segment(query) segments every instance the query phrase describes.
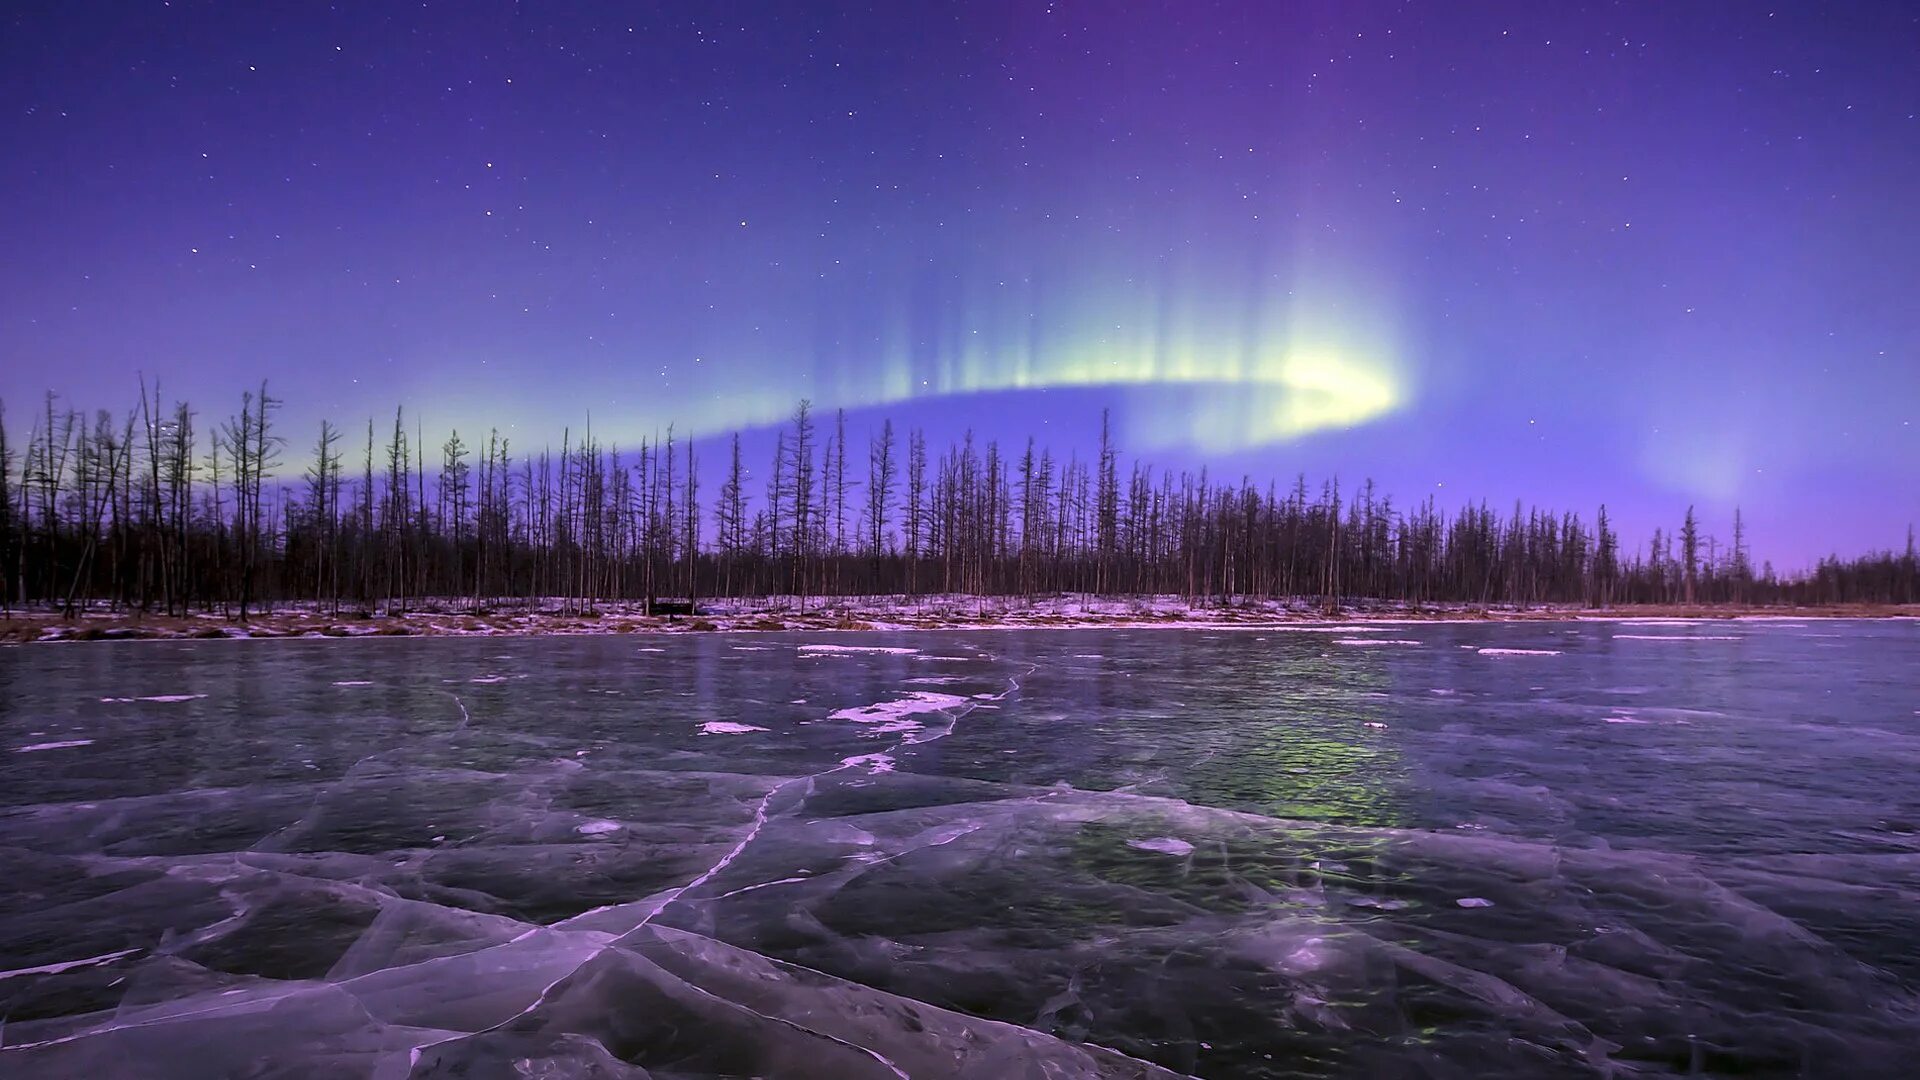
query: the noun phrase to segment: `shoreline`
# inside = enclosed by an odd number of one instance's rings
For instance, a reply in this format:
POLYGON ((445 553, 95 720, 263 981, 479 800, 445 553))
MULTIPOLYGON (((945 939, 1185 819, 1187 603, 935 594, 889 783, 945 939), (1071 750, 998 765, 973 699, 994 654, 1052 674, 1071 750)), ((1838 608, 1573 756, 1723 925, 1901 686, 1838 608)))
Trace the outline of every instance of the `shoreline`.
POLYGON ((901 598, 850 598, 843 602, 811 600, 808 608, 791 598, 712 602, 692 616, 645 615, 637 602, 606 603, 587 613, 566 610, 559 600, 484 610, 432 605, 394 614, 327 613, 305 604, 283 606, 240 622, 218 613, 166 616, 95 608, 68 619, 53 611, 17 611, 0 618, 0 644, 136 640, 204 640, 341 639, 371 637, 512 637, 706 633, 857 632, 1132 629, 1279 630, 1323 627, 1433 623, 1790 621, 1814 619, 1920 619, 1920 605, 1842 604, 1778 607, 1743 605, 1643 605, 1603 608, 1442 605, 1422 607, 1374 603, 1328 613, 1304 601, 1257 601, 1195 606, 1169 596, 1118 600, 1076 596, 1034 599, 938 596, 912 600, 901 598))

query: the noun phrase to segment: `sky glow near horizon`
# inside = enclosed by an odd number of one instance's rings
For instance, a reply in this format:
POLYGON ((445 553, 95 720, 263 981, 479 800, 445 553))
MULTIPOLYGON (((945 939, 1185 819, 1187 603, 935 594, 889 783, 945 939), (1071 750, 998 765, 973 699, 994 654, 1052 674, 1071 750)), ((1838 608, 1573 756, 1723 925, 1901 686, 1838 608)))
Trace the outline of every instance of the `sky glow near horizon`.
POLYGON ((1127 5, 926 3, 882 10, 726 5, 409 8, 348 3, 324 12, 151 3, 17 7, 0 16, 0 63, 12 73, 0 119, 10 256, 0 268, 0 391, 17 442, 49 389, 73 407, 127 409, 142 375, 213 423, 267 378, 296 468, 322 417, 352 430, 403 405, 434 447, 456 426, 471 445, 495 427, 529 450, 591 430, 607 443, 778 424, 804 396, 864 441, 883 418, 926 428, 935 449, 962 435, 1089 455, 1105 407, 1126 453, 1220 477, 1374 479, 1399 502, 1526 501, 1591 516, 1603 501, 1630 543, 1677 522, 1691 503, 1723 538, 1739 506, 1759 556, 1798 567, 1827 552, 1899 546, 1920 512, 1920 212, 1920 13, 1898 4, 1743 9, 1634 3, 1594 12, 1512 3, 1452 12, 1373 3, 1168 3, 1127 5))

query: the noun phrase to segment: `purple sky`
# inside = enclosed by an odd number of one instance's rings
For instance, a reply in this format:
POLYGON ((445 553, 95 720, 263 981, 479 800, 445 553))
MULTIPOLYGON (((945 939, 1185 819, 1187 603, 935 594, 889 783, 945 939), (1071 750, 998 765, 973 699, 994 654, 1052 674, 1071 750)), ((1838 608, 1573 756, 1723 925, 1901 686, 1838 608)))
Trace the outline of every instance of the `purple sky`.
POLYGON ((127 408, 141 372, 216 418, 263 376, 281 398, 295 465, 321 416, 352 426, 403 401, 438 439, 499 426, 527 449, 583 425, 628 444, 673 422, 698 434, 766 422, 804 394, 863 434, 884 414, 950 436, 1047 441, 1084 452, 1107 404, 1125 448, 1166 466, 1210 462, 1214 475, 1373 477, 1399 500, 1535 502, 1591 514, 1603 500, 1631 543, 1695 505, 1723 539, 1740 505, 1758 556, 1795 568, 1828 551, 1900 546, 1920 511, 1920 11, 1910 4, 1430 5, 1179 3, 1028 3, 544 5, 13 3, 0 16, 0 191, 7 212, 0 286, 0 388, 16 440, 48 388, 78 407, 127 408))

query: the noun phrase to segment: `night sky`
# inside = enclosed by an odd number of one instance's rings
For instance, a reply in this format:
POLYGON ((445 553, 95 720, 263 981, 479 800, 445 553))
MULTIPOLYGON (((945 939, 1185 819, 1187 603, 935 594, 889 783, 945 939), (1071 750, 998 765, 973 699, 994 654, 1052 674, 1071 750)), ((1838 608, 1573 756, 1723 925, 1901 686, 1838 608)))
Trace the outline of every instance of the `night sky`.
POLYGON ((403 403, 422 414, 430 441, 497 425, 526 450, 584 426, 628 446, 674 422, 698 435, 778 420, 800 396, 848 412, 857 439, 888 414, 933 436, 1041 440, 1086 454, 1107 405, 1124 449, 1166 466, 1209 463, 1213 477, 1372 477, 1399 500, 1529 500, 1584 513, 1605 501, 1631 544, 1697 506, 1723 542, 1740 505, 1758 556, 1795 568, 1828 551, 1900 546, 1920 504, 1920 8, 1910 3, 1784 4, 914 3, 860 7, 791 2, 758 5, 9 3, 0 15, 0 389, 16 441, 48 388, 80 408, 131 406, 141 373, 212 420, 237 409, 240 390, 269 378, 297 469, 321 416, 352 426, 403 403))

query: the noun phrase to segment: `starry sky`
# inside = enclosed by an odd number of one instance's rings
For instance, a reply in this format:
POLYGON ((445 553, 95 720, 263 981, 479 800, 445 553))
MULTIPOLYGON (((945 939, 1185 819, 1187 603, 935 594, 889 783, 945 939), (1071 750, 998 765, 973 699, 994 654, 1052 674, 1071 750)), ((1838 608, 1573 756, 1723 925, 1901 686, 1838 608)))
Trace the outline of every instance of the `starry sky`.
POLYGON ((1740 506, 1757 555, 1796 568, 1827 552, 1900 546, 1920 509, 1920 9, 1911 4, 1074 2, 211 4, 10 3, 0 15, 0 387, 15 440, 48 389, 77 407, 127 409, 143 376, 213 419, 237 410, 240 390, 268 378, 296 469, 322 416, 353 427, 404 402, 434 440, 498 427, 527 449, 582 428, 629 446, 671 424, 699 436, 778 421, 804 395, 864 437, 884 415, 929 431, 1090 451, 1104 407, 1126 452, 1220 476, 1373 478, 1400 501, 1526 500, 1591 514, 1603 500, 1631 543, 1696 506, 1723 540, 1740 506))

